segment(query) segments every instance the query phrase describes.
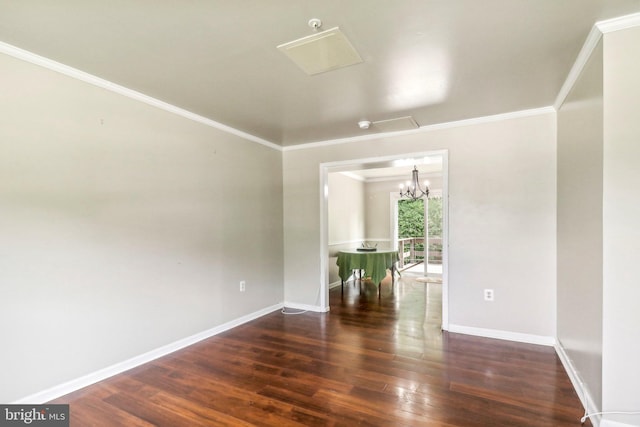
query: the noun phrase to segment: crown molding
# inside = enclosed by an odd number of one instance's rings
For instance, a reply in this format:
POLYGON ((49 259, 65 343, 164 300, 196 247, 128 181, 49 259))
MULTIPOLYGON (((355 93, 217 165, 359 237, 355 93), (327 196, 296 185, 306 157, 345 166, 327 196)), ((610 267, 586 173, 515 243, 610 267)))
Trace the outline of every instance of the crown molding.
POLYGON ((575 62, 557 96, 554 107, 557 112, 564 102, 583 70, 597 45, 601 39, 603 34, 635 27, 640 25, 640 13, 636 13, 598 22, 595 23, 587 37, 583 46, 577 57, 575 62))
POLYGON ((603 33, 607 33, 626 29, 634 27, 640 26, 640 13, 636 13, 607 20, 596 22, 595 27, 597 27, 599 31, 603 33))
POLYGON ((561 107, 601 38, 603 34, 640 26, 640 13, 636 13, 602 21, 596 22, 592 28, 553 105, 547 107, 525 110, 429 125, 410 130, 328 140, 297 144, 284 147, 264 139, 189 111, 160 100, 66 65, 6 43, 0 41, 0 53, 16 58, 84 82, 110 91, 185 118, 262 145, 281 152, 322 147, 353 142, 366 141, 405 135, 418 134, 438 130, 492 122, 555 112, 561 107))
POLYGON ((355 142, 368 141, 404 135, 420 134, 445 129, 482 124, 513 119, 552 113, 556 113, 556 109, 552 106, 547 106, 538 108, 511 112, 493 115, 447 122, 424 126, 417 129, 368 135, 305 143, 294 145, 286 146, 281 149, 285 152, 304 149, 308 149, 355 142))
POLYGON ((0 41, 0 52, 10 56, 50 70, 135 100, 168 112, 216 129, 268 147, 282 152, 282 147, 266 140, 207 118, 176 106, 93 75, 6 43, 0 41))
POLYGON ((599 42, 602 36, 602 33, 595 24, 592 28, 569 73, 557 96, 553 107, 557 112, 565 101, 571 90, 577 81, 585 66, 599 42))

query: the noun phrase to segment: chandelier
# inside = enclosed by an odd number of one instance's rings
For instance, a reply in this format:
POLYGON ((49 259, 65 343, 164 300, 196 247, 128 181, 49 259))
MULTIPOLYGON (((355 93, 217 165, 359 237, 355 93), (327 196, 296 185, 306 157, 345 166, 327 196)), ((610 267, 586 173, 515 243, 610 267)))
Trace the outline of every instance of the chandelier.
POLYGON ((405 184, 400 184, 400 197, 407 198, 415 201, 416 200, 424 197, 428 197, 429 193, 429 187, 428 189, 429 181, 424 181, 425 189, 423 190, 420 185, 417 167, 415 166, 412 172, 412 176, 411 181, 407 181, 406 187, 407 185, 406 191, 404 191, 405 184))

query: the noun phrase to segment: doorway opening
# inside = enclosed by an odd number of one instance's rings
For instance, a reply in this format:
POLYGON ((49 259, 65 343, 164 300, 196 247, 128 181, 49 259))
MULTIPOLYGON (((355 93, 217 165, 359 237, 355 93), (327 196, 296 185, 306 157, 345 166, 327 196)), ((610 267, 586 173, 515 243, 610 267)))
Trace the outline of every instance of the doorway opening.
POLYGON ((425 259, 425 255, 429 256, 425 246, 427 234, 425 233, 428 216, 424 214, 428 204, 423 198, 414 200, 408 199, 399 199, 397 202, 397 223, 398 237, 397 235, 399 257, 398 268, 400 271, 415 270, 422 265, 424 271, 425 259))
POLYGON ((443 210, 442 195, 440 194, 414 200, 394 197, 395 206, 392 207, 392 220, 396 223, 393 228, 397 235, 393 237, 397 243, 396 247, 400 256, 398 267, 400 271, 434 277, 442 277, 443 239, 442 225, 443 219, 443 210))
MULTIPOLYGON (((397 211, 398 187, 399 182, 404 181, 416 164, 421 168, 421 175, 433 174, 437 190, 433 195, 443 199, 438 201, 441 211, 439 253, 431 256, 427 253, 422 257, 441 258, 440 268, 442 299, 442 329, 448 330, 448 293, 447 242, 448 236, 447 223, 448 167, 448 150, 440 150, 427 152, 381 157, 338 161, 320 164, 320 246, 321 278, 320 301, 324 311, 329 311, 329 287, 340 285, 336 263, 336 253, 344 248, 353 250, 366 242, 376 247, 397 250, 397 221, 390 221, 390 215, 397 211), (357 191, 343 202, 335 200, 336 194, 342 194, 346 186, 333 183, 336 176, 353 178, 353 186, 358 186, 357 181, 362 181, 363 189, 361 193, 357 191), (352 236, 348 233, 340 232, 340 227, 353 230, 353 217, 359 217, 361 211, 365 225, 362 236, 352 236), (329 221, 331 205, 331 217, 336 218, 334 210, 335 206, 342 206, 347 210, 338 216, 339 220, 329 221), (389 207, 391 193, 391 212, 389 207), (360 210, 359 203, 363 204, 360 210)), ((429 266, 430 262, 424 263, 420 266, 429 266)), ((428 230, 426 223, 423 230, 428 230)), ((429 218, 428 212, 425 218, 429 218)))

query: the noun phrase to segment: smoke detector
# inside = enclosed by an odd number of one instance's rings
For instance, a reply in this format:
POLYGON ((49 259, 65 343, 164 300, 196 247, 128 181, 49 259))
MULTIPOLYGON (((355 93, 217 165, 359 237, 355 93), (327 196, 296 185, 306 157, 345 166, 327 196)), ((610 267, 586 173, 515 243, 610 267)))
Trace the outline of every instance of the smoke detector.
POLYGON ((363 130, 369 129, 370 125, 371 127, 371 122, 367 120, 361 120, 363 121, 359 121, 358 124, 359 128, 363 130))
POLYGON ((313 18, 308 21, 308 24, 312 29, 317 30, 322 26, 322 22, 321 20, 316 18, 313 18))

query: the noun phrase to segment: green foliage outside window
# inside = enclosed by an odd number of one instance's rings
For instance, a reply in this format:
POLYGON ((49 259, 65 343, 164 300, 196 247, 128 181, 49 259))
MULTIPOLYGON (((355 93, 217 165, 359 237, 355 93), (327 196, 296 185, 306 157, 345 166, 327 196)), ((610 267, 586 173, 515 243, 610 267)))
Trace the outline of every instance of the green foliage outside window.
POLYGON ((398 200, 398 237, 402 238, 419 237, 424 236, 424 202, 422 198, 417 200, 398 200))
MULTIPOLYGON (((398 236, 400 239, 405 238, 424 237, 424 199, 416 200, 398 200, 398 236)), ((429 198, 428 207, 428 237, 442 237, 442 198, 439 197, 429 198)), ((430 243, 430 261, 437 261, 441 258, 435 255, 442 250, 441 243, 430 243)), ((424 245, 419 243, 415 245, 415 250, 421 253, 424 249, 424 245)), ((416 253, 416 259, 423 259, 424 258, 416 253)))
MULTIPOLYGON (((416 200, 398 200, 398 238, 424 237, 424 199, 416 200)), ((439 197, 429 198, 428 211, 428 237, 440 237, 442 234, 442 198, 439 197)))

